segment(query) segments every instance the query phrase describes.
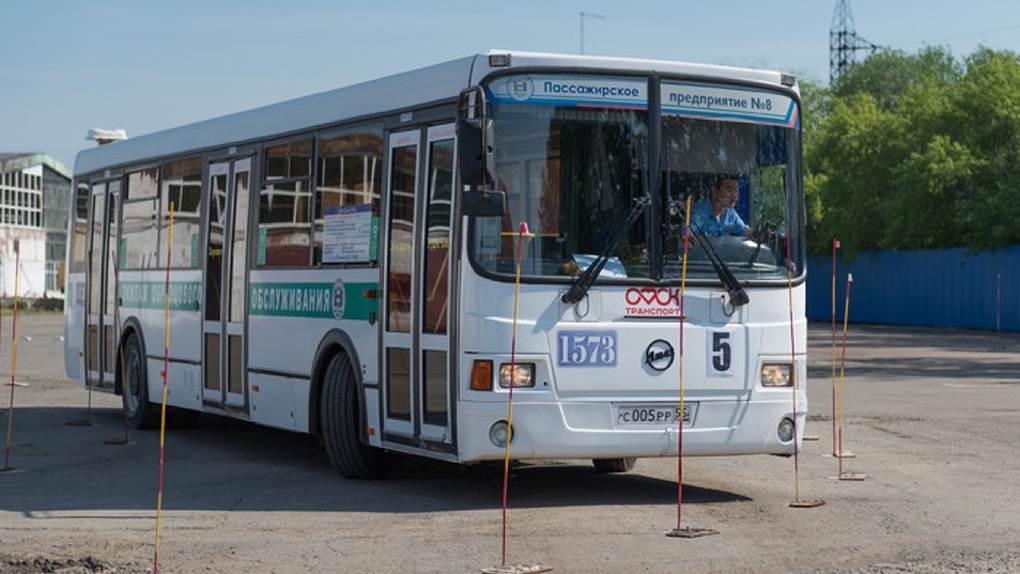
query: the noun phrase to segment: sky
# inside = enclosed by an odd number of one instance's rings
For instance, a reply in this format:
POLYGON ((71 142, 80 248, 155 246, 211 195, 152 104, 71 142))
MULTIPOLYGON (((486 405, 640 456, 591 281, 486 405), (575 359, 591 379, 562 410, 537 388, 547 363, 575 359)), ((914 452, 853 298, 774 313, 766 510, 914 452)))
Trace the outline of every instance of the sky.
MULTIPOLYGON (((72 168, 77 152, 96 145, 84 138, 90 128, 123 129, 132 137, 495 49, 636 57, 777 69, 824 85, 829 79, 829 35, 837 0, 630 0, 626 2, 603 0, 361 0, 0 0, 0 153, 43 152, 72 168)), ((855 33, 874 44, 913 53, 926 46, 945 46, 961 60, 980 46, 1020 53, 1020 0, 850 0, 855 33)))

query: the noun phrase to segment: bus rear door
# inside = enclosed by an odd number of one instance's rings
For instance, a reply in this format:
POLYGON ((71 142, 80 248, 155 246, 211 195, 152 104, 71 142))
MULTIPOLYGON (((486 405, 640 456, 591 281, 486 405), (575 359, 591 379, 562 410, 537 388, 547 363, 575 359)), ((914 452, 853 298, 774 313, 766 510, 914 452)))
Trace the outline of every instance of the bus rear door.
POLYGON ((208 216, 206 234, 205 280, 203 312, 203 353, 204 375, 203 402, 214 408, 247 415, 249 406, 245 376, 244 342, 246 323, 247 274, 246 269, 247 237, 251 171, 251 157, 210 164, 209 172, 208 216))
POLYGON ((113 389, 117 362, 117 342, 119 328, 117 322, 117 274, 119 253, 118 244, 118 223, 121 180, 113 180, 93 184, 91 188, 91 218, 89 222, 87 289, 87 323, 85 341, 85 350, 88 386, 113 389))

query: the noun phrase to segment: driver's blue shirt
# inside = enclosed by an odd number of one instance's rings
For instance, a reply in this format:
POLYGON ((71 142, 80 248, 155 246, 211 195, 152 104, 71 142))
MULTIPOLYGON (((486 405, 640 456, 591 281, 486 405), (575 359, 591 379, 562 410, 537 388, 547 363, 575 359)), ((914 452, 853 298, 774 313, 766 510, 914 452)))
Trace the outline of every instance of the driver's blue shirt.
POLYGON ((748 228, 734 208, 728 208, 723 211, 718 220, 713 213, 710 200, 706 198, 696 202, 692 208, 691 219, 695 229, 701 231, 707 236, 736 235, 743 235, 748 228))

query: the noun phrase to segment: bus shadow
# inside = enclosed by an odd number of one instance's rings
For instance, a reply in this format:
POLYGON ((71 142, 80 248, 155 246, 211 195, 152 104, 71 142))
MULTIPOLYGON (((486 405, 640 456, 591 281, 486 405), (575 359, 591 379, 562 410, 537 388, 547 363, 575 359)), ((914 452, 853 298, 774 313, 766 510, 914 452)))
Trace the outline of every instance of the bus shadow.
MULTIPOLYGON (((162 509, 168 511, 283 511, 420 513, 501 508, 503 488, 503 462, 460 465, 400 456, 390 477, 379 480, 347 480, 331 468, 315 437, 215 417, 202 420, 195 428, 167 429, 164 440, 162 509)), ((97 513, 112 514, 154 511, 158 493, 160 457, 160 431, 128 431, 125 444, 122 414, 116 409, 93 410, 89 426, 71 426, 67 422, 83 418, 81 409, 57 408, 27 408, 15 412, 10 470, 0 473, 0 510, 35 518, 97 513)), ((515 465, 511 469, 508 495, 512 508, 633 505, 667 505, 676 504, 676 482, 640 474, 641 464, 631 473, 604 474, 581 462, 548 461, 515 465)), ((684 502, 694 504, 748 501, 747 496, 684 484, 684 502)), ((6 425, 6 411, 0 419, 6 425)))

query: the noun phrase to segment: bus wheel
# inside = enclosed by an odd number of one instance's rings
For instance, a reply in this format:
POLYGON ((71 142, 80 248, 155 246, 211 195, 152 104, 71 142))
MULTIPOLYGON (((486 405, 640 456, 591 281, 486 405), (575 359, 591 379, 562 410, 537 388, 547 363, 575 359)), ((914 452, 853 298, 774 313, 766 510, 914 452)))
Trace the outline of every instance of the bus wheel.
POLYGON ((637 459, 632 457, 630 458, 596 459, 593 459, 593 465, 596 471, 602 473, 618 473, 630 471, 634 468, 637 459))
POLYGON ((346 355, 339 354, 332 357, 326 371, 323 386, 320 416, 323 441, 331 464, 346 478, 356 479, 385 477, 393 467, 393 459, 381 450, 362 443, 360 439, 360 422, 357 385, 353 367, 346 355))
POLYGON ((145 360, 137 334, 133 333, 125 341, 122 351, 122 401, 125 415, 132 426, 138 429, 146 429, 159 428, 159 413, 155 406, 149 401, 147 383, 145 360))

